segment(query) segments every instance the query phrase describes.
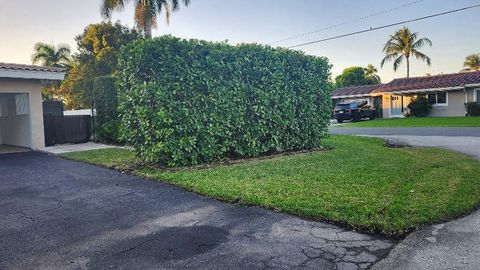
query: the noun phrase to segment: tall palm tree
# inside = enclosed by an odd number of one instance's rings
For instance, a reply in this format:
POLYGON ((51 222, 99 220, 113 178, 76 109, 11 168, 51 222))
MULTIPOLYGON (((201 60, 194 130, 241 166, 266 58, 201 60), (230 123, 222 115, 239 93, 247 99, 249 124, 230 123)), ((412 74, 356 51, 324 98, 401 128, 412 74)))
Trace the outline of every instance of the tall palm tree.
MULTIPOLYGON (((164 11, 168 25, 171 12, 179 10, 181 1, 186 6, 190 5, 190 0, 134 0, 135 4, 135 12, 134 16, 137 29, 142 30, 146 38, 152 38, 152 28, 156 28, 157 17, 164 11)), ((102 16, 107 19, 111 19, 112 11, 118 11, 123 9, 131 0, 102 0, 101 11, 102 16)))
POLYGON ((394 71, 397 71, 401 63, 406 59, 407 65, 407 79, 410 75, 410 57, 413 56, 418 59, 426 62, 430 67, 431 63, 431 60, 428 56, 418 50, 427 45, 432 46, 432 42, 427 38, 422 38, 418 39, 418 33, 414 32, 412 33, 409 28, 403 26, 403 28, 395 32, 395 34, 390 36, 390 38, 384 46, 383 51, 386 55, 384 59, 381 62, 381 67, 383 67, 386 62, 393 61, 394 71))
POLYGON ((40 42, 35 44, 34 49, 34 53, 32 56, 32 63, 34 64, 39 63, 44 66, 59 67, 65 67, 69 66, 71 59, 70 55, 71 51, 69 46, 65 44, 60 44, 56 47, 53 45, 40 42))
POLYGON ((480 69, 480 54, 476 53, 478 54, 472 54, 466 57, 466 59, 464 63, 464 66, 466 71, 479 71, 480 69))
POLYGON ((372 81, 376 81, 376 82, 380 83, 381 81, 380 77, 377 75, 378 71, 377 67, 376 69, 372 64, 370 64, 365 68, 364 69, 365 73, 365 77, 368 78, 372 79, 372 81))

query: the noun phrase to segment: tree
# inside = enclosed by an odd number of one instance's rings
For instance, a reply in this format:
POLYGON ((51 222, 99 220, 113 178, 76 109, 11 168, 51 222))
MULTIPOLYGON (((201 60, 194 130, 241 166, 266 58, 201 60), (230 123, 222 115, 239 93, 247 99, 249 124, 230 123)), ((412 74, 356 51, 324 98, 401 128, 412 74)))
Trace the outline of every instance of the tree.
POLYGON ((381 81, 381 80, 379 76, 377 75, 378 71, 372 64, 370 64, 367 66, 368 67, 364 69, 366 78, 368 78, 372 80, 377 81, 379 84, 381 81))
POLYGON ((78 53, 74 55, 74 63, 71 68, 61 86, 61 92, 66 108, 71 109, 92 108, 92 92, 94 81, 96 77, 113 75, 117 70, 117 60, 120 48, 134 40, 141 38, 141 34, 133 29, 129 29, 118 22, 114 24, 110 22, 103 22, 96 24, 92 24, 86 27, 82 34, 78 35, 76 39, 78 53))
POLYGON ((65 44, 60 44, 56 47, 53 45, 39 42, 34 45, 34 53, 32 56, 32 63, 34 64, 39 63, 44 66, 57 67, 65 67, 69 66, 71 59, 70 55, 71 51, 69 46, 65 44))
MULTIPOLYGON (((171 12, 179 10, 181 1, 186 6, 190 5, 190 0, 134 0, 135 4, 135 12, 134 16, 137 29, 143 32, 146 38, 152 38, 152 28, 157 27, 157 17, 164 11, 166 19, 168 25, 171 12)), ((115 11, 122 10, 131 0, 102 0, 101 13, 104 18, 111 19, 112 12, 115 11)))
POLYGON ((367 72, 366 72, 368 68, 358 67, 350 67, 343 70, 342 74, 335 78, 335 88, 346 87, 365 85, 374 85, 380 83, 380 79, 377 75, 373 76, 367 76, 367 72))
POLYGON ((464 63, 465 71, 479 71, 480 69, 480 54, 476 53, 478 54, 472 54, 466 57, 466 59, 464 63))
POLYGON ((395 34, 390 36, 390 38, 384 46, 383 51, 386 55, 384 59, 381 62, 381 67, 383 67, 386 62, 394 61, 393 62, 394 71, 397 71, 401 63, 406 59, 407 65, 407 79, 410 75, 410 57, 413 56, 417 59, 424 61, 430 66, 431 64, 431 60, 428 56, 418 50, 427 45, 432 46, 432 42, 427 38, 422 38, 418 39, 418 33, 412 33, 409 28, 403 26, 403 28, 395 32, 395 34))

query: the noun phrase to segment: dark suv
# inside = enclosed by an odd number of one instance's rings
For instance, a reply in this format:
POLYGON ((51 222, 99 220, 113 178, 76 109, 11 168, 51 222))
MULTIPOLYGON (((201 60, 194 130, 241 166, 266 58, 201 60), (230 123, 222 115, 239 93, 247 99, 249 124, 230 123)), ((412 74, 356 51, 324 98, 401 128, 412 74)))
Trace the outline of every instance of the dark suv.
POLYGON ((355 122, 359 121, 363 118, 368 118, 372 120, 376 118, 376 113, 375 108, 370 106, 365 102, 362 103, 358 102, 353 102, 351 103, 347 103, 337 104, 334 109, 333 114, 334 118, 336 119, 338 123, 342 123, 345 120, 351 120, 355 122))

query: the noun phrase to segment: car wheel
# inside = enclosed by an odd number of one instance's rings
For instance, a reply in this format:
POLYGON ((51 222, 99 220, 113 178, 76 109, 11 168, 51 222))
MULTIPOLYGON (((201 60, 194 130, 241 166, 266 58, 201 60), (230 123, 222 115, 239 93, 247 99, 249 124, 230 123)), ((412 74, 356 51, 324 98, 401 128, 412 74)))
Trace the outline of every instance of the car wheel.
POLYGON ((337 119, 338 124, 339 123, 343 123, 343 120, 339 119, 337 119))
POLYGON ((375 114, 371 114, 369 118, 371 120, 372 120, 376 119, 376 115, 375 114))

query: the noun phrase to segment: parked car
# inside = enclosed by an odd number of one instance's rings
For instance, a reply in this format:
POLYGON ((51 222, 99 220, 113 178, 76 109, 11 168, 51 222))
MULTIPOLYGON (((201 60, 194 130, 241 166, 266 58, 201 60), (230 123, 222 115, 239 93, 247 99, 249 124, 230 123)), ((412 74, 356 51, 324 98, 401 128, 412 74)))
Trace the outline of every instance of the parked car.
POLYGON ((374 107, 370 106, 365 102, 362 103, 358 102, 354 102, 350 103, 345 103, 337 104, 333 111, 334 120, 335 118, 339 124, 346 120, 351 120, 355 122, 359 121, 363 118, 368 118, 373 121, 376 117, 376 112, 374 107))

